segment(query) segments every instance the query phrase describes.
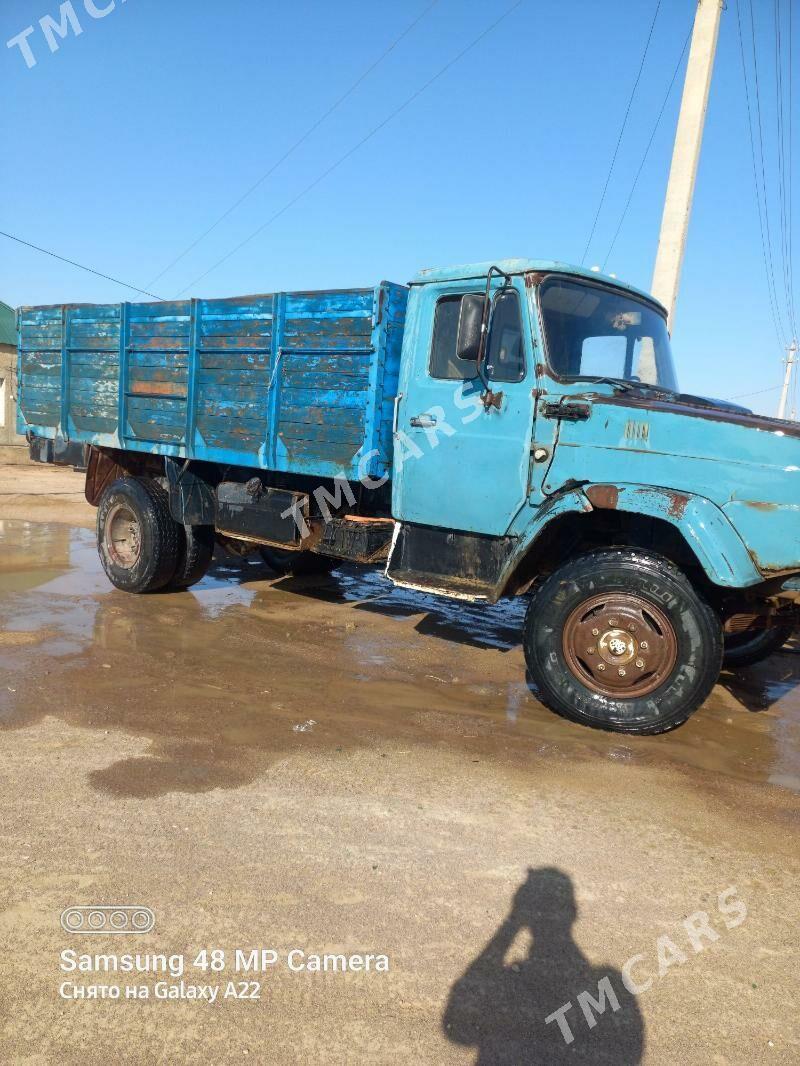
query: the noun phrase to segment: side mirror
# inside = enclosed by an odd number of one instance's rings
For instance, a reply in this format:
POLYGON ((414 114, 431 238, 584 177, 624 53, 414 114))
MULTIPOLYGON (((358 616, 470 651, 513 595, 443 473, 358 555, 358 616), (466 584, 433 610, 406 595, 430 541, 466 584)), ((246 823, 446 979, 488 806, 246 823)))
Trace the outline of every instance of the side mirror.
POLYGON ((456 354, 459 359, 467 361, 477 361, 480 353, 481 343, 481 330, 484 314, 485 300, 484 296, 476 294, 465 294, 461 299, 456 348, 456 354))

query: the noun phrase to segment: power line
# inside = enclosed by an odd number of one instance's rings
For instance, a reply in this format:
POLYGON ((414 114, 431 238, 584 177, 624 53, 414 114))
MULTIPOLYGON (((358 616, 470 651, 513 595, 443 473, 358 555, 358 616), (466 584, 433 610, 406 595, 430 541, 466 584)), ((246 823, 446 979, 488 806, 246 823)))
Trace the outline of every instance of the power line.
MULTIPOLYGON (((763 137, 763 129, 757 55, 755 24, 752 0, 748 0, 751 28, 752 49, 754 70, 754 84, 756 103, 757 124, 761 170, 761 183, 768 264, 768 282, 772 288, 775 301, 776 312, 781 336, 785 336, 775 280, 768 198, 767 191, 763 137)), ((785 347, 785 340, 780 343, 785 347)))
POLYGON ((475 47, 515 10, 522 4, 523 0, 517 0, 509 8, 477 36, 425 83, 332 164, 328 167, 315 179, 220 259, 176 294, 177 299, 229 259, 243 247, 259 235, 300 200, 317 186, 418 98, 462 58, 475 47))
POLYGON ((661 0, 657 0, 656 6, 651 23, 644 50, 635 81, 629 98, 623 120, 617 140, 611 162, 591 228, 581 260, 581 266, 584 263, 590 246, 605 199, 620 146, 630 113, 634 98, 639 84, 661 4, 661 0))
POLYGON ((356 90, 367 78, 412 31, 440 1, 433 0, 423 10, 384 51, 314 123, 228 208, 204 231, 147 284, 151 285, 159 280, 199 244, 277 170, 356 90))
POLYGON ((786 162, 784 111, 782 30, 782 6, 780 0, 774 0, 775 60, 776 114, 778 149, 778 182, 779 204, 780 244, 782 273, 791 335, 796 335, 796 324, 794 319, 792 286, 790 281, 787 221, 786 162))
POLYGON ((754 391, 736 394, 736 395, 727 397, 726 400, 732 400, 754 396, 776 391, 782 388, 781 384, 771 387, 754 391))
POLYGON ((153 293, 101 272, 90 267, 56 253, 50 250, 34 244, 4 231, 0 231, 0 235, 27 247, 42 253, 97 276, 134 291, 160 301, 165 299, 153 293))
POLYGON ((758 217, 762 252, 770 311, 779 347, 785 346, 777 308, 777 295, 774 284, 774 275, 771 274, 767 251, 767 245, 762 208, 762 199, 758 176, 752 113, 747 67, 744 50, 744 36, 742 31, 740 5, 738 0, 736 4, 737 25, 748 125, 748 129, 756 202, 758 217))
POLYGON ((794 339, 797 339, 797 327, 795 317, 794 292, 793 249, 793 175, 792 146, 794 133, 792 113, 793 107, 793 33, 792 2, 789 0, 788 9, 788 172, 788 232, 789 274, 791 298, 791 311, 794 328, 794 339))
POLYGON ((643 170, 670 96, 689 44, 692 31, 690 26, 678 60, 669 83, 640 163, 633 180, 630 191, 601 269, 604 273, 606 265, 611 255, 625 219, 638 183, 639 178, 643 170))

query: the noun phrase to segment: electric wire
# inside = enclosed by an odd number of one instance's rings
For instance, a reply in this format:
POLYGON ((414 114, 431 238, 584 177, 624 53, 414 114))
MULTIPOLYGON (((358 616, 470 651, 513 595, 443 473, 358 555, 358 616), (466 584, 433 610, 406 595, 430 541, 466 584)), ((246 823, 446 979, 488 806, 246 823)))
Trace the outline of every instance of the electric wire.
POLYGON ((788 235, 789 275, 791 298, 791 311, 794 329, 793 341, 797 341, 797 329, 794 298, 793 239, 793 154, 792 146, 794 134, 793 119, 793 7, 792 0, 789 0, 788 9, 788 235))
POLYGON ((782 25, 782 6, 780 0, 774 0, 775 74, 777 141, 777 159, 780 239, 781 269, 791 336, 796 335, 796 325, 794 320, 792 290, 789 275, 789 265, 786 178, 786 158, 784 114, 782 25))
MULTIPOLYGON (((780 335, 785 338, 786 333, 775 281, 775 273, 767 189, 762 114, 760 84, 759 79, 755 23, 752 0, 748 0, 751 29, 751 37, 754 73, 754 82, 759 150, 761 174, 761 192, 763 204, 769 279, 773 292, 780 335)), ((786 346, 786 342, 784 338, 781 343, 782 348, 786 346)))
POLYGON ((611 242, 602 264, 601 271, 604 272, 611 255, 624 222, 635 192, 638 182, 647 159, 666 107, 689 44, 692 32, 691 26, 685 39, 678 61, 675 67, 638 168, 635 175, 625 204, 611 242))
POLYGON ((415 101, 433 84, 475 47, 522 4, 524 0, 517 0, 510 7, 492 22, 465 47, 461 50, 420 87, 318 176, 232 249, 176 294, 176 299, 191 289, 264 231, 352 156, 365 144, 415 101))
POLYGON ((247 199, 299 148, 309 139, 312 135, 357 89, 434 8, 440 0, 432 0, 425 8, 381 54, 328 108, 297 140, 206 229, 193 241, 188 245, 157 275, 146 284, 152 285, 159 280, 196 247, 247 199))
POLYGON ((159 301, 165 299, 145 289, 141 288, 99 271, 93 268, 30 242, 4 231, 0 231, 1 236, 44 254, 126 288, 159 301))
POLYGON ((725 399, 730 400, 734 400, 736 399, 759 395, 780 390, 782 387, 782 383, 774 386, 758 390, 736 394, 725 399))
POLYGON ((623 137, 649 49, 662 0, 657 1, 637 74, 629 98, 607 175, 585 247, 581 259, 581 266, 585 262, 609 186, 621 143, 623 137))
POLYGON ((737 27, 746 107, 754 186, 762 252, 770 313, 779 347, 785 346, 777 309, 777 295, 774 284, 774 278, 770 270, 763 214, 761 188, 759 183, 754 131, 753 110, 751 104, 748 73, 745 55, 740 5, 740 0, 736 0, 737 27))

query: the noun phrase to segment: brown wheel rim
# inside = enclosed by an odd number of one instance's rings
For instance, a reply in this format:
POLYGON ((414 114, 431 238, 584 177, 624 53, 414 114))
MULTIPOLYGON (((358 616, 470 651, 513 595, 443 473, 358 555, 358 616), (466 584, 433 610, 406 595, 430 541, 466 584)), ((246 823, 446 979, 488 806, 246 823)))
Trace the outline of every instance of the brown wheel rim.
POLYGON ((563 652, 570 671, 591 691, 619 699, 630 699, 650 694, 664 682, 674 668, 677 658, 677 639, 673 625, 661 609, 640 596, 624 593, 611 593, 592 597, 574 609, 567 620, 563 632, 563 652))
POLYGON ((132 569, 139 559, 141 551, 141 531, 138 519, 131 508, 125 504, 120 503, 112 507, 107 516, 105 527, 105 545, 109 556, 116 565, 124 569, 132 569))

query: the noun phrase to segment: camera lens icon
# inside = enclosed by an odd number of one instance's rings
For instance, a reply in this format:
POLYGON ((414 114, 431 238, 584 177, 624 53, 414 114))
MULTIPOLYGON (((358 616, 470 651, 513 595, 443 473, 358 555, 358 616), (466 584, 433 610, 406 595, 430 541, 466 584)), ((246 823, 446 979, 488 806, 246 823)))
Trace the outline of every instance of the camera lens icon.
POLYGON ((155 913, 148 907, 136 905, 95 905, 67 907, 62 913, 60 921, 63 929, 71 933, 94 933, 105 934, 128 933, 145 933, 151 931, 155 924, 155 913))

